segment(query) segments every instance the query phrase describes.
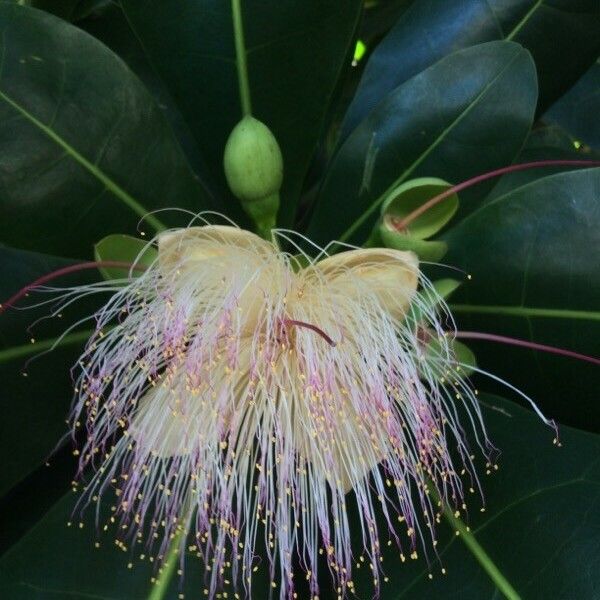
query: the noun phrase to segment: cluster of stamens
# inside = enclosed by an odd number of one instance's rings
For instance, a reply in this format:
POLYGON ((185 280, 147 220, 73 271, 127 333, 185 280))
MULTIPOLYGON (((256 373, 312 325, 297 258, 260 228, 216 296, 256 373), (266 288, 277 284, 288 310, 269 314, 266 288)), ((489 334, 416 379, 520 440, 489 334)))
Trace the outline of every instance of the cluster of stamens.
POLYGON ((318 597, 320 571, 329 570, 340 598, 354 591, 353 569, 370 568, 376 590, 384 582, 382 545, 397 546, 399 559, 416 558, 419 548, 435 547, 435 525, 440 516, 439 501, 463 507, 465 477, 472 492, 479 489, 459 414, 471 420, 477 442, 483 429, 474 393, 461 376, 437 311, 417 289, 430 284, 420 275, 414 254, 385 250, 354 250, 309 261, 308 266, 298 270, 293 256, 254 235, 232 227, 205 226, 172 232, 159 237, 156 264, 119 289, 96 316, 96 331, 81 358, 71 419, 75 439, 84 439, 79 455, 79 477, 85 488, 80 507, 101 502, 108 495, 115 497, 107 526, 118 527, 120 548, 131 551, 132 545, 142 545, 141 555, 159 563, 178 560, 182 573, 186 553, 198 556, 204 563, 207 597, 225 598, 230 588, 235 598, 250 593, 253 575, 260 566, 282 598, 295 597, 301 572, 313 597, 318 597), (440 342, 435 355, 426 354, 424 332, 440 342), (351 543, 351 531, 361 536, 358 546, 351 543), (350 526, 350 512, 356 513, 359 525, 350 526))

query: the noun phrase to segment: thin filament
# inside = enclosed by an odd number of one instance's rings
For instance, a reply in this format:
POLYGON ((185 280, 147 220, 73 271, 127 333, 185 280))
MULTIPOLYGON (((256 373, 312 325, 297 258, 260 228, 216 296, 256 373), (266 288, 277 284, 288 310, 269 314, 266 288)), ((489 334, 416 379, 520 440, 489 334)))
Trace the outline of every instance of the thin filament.
POLYGON ((91 261, 67 266, 51 272, 39 277, 22 288, 3 303, 0 304, 0 315, 35 288, 44 284, 56 278, 86 269, 103 268, 130 268, 134 270, 146 270, 145 266, 128 262, 118 261, 91 261))
POLYGON ((505 336, 481 332, 463 331, 459 331, 453 334, 457 338, 486 340, 499 343, 528 348, 540 351, 564 356, 598 365, 600 365, 600 359, 558 347, 532 342, 516 338, 505 336))
POLYGON ((408 225, 431 208, 451 196, 467 188, 489 179, 497 177, 501 175, 530 169, 556 166, 587 167, 595 167, 600 166, 600 161, 574 160, 547 160, 543 161, 536 161, 512 165, 491 171, 474 177, 454 186, 435 196, 413 211, 402 219, 395 219, 393 222, 395 228, 399 231, 405 231, 408 225))

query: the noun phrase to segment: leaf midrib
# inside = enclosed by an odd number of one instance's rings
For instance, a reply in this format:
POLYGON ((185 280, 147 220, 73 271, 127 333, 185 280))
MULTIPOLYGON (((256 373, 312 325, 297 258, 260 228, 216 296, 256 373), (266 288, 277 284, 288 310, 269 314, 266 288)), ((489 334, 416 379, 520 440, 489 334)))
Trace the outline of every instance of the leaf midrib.
POLYGON ((510 33, 505 39, 511 41, 526 24, 529 20, 535 13, 543 4, 545 0, 537 0, 535 3, 517 24, 510 33))
POLYGON ((468 105, 437 137, 427 148, 424 152, 420 154, 386 190, 383 194, 380 195, 344 233, 340 236, 339 240, 344 241, 351 237, 355 232, 370 216, 378 207, 394 188, 404 182, 425 159, 443 142, 448 135, 479 103, 487 94, 490 89, 501 79, 509 68, 518 58, 521 54, 521 51, 516 51, 514 55, 507 63, 485 86, 480 92, 468 105))
POLYGON ((519 305, 501 305, 451 304, 450 307, 453 312, 505 315, 508 316, 517 316, 525 318, 557 318, 583 320, 600 321, 600 312, 594 311, 577 310, 536 307, 530 307, 519 305))
MULTIPOLYGON (((475 535, 481 532, 503 514, 529 500, 554 490, 564 488, 583 483, 598 486, 600 486, 600 482, 586 479, 582 476, 560 483, 540 488, 513 501, 508 504, 491 516, 477 528, 473 529, 472 534, 475 535)), ((421 573, 414 578, 407 586, 400 591, 399 595, 395 597, 395 600, 406 597, 406 593, 422 580, 430 570, 425 568, 421 573)), ((440 558, 449 551, 457 538, 453 536, 439 553, 440 558)))
POLYGON ((57 133, 38 119, 25 108, 5 92, 0 89, 0 99, 17 112, 43 133, 66 152, 70 157, 78 163, 100 182, 115 196, 121 200, 124 204, 140 217, 145 219, 157 232, 163 231, 167 228, 139 202, 103 172, 95 165, 87 159, 57 133))
POLYGON ((52 350, 56 348, 85 341, 89 339, 95 331, 92 330, 87 330, 58 337, 36 341, 35 343, 23 344, 0 350, 0 364, 40 352, 52 350))

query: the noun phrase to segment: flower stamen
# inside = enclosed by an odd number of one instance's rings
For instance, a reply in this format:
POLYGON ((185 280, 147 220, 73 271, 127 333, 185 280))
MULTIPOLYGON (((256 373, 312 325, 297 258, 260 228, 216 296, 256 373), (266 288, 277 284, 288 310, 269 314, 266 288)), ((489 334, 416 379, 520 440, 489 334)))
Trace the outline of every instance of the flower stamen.
POLYGON ((290 319, 284 319, 283 323, 287 327, 295 326, 308 329, 316 333, 322 337, 330 346, 335 347, 337 344, 332 338, 316 325, 306 322, 298 320, 290 319))
POLYGON ((41 276, 25 286, 4 302, 0 304, 0 314, 12 306, 19 300, 24 297, 32 290, 56 278, 86 269, 107 268, 126 268, 134 270, 146 270, 146 266, 129 262, 119 261, 90 261, 66 266, 41 276))

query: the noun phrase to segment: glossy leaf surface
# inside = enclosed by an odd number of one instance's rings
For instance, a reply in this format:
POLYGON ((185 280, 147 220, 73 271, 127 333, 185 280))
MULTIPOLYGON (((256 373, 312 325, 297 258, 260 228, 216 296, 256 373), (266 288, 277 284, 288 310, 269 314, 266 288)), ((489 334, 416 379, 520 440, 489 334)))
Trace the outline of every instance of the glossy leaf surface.
MULTIPOLYGON (((534 66, 528 53, 518 45, 510 42, 491 42, 454 53, 394 90, 343 144, 331 162, 318 196, 308 232, 316 242, 325 243, 340 236, 347 241, 362 242, 382 203, 392 189, 411 178, 419 176, 438 177, 448 181, 458 182, 491 169, 509 164, 522 146, 532 122, 537 96, 537 90, 534 66), (502 110, 509 94, 511 98, 511 111, 502 110), (469 72, 469 78, 457 78, 456 73, 469 72)), ((461 196, 461 212, 468 212, 474 197, 467 189, 461 196)))
POLYGON ((356 95, 348 111, 343 128, 344 136, 348 135, 375 107, 391 90, 453 51, 484 42, 504 39, 519 43, 531 52, 535 61, 540 84, 540 103, 543 108, 564 93, 589 67, 596 59, 600 50, 600 38, 597 31, 600 26, 600 7, 595 0, 462 0, 458 2, 443 0, 421 0, 413 3, 378 46, 370 58, 356 95))
MULTIPOLYGON (((125 64, 100 43, 78 29, 44 12, 12 4, 0 4, 0 28, 3 33, 3 66, 0 87, 0 140, 3 150, 0 160, 0 185, 4 191, 0 204, 0 241, 28 249, 72 256, 90 256, 94 242, 115 230, 135 232, 139 219, 149 211, 162 207, 176 207, 199 211, 210 205, 204 188, 192 172, 163 116, 146 90, 125 64)), ((142 226, 147 232, 160 225, 152 214, 142 226)), ((181 216, 165 213, 161 218, 181 221, 181 216)))
MULTIPOLYGON (((473 535, 502 574, 524 598, 550 597, 562 600, 593 597, 598 585, 594 533, 600 525, 600 474, 596 458, 600 450, 600 442, 597 436, 566 428, 561 429, 562 448, 552 445, 553 433, 529 412, 508 401, 492 396, 482 396, 483 411, 490 437, 502 452, 498 471, 492 469, 488 477, 482 460, 478 462, 486 499, 486 513, 480 513, 481 499, 469 493, 469 523, 473 535), (583 561, 590 567, 582 578, 579 567, 583 561)), ((50 600, 58 594, 126 600, 146 597, 152 572, 147 557, 140 561, 144 549, 123 552, 116 547, 110 534, 100 534, 100 548, 94 549, 95 527, 91 518, 83 518, 83 529, 78 527, 79 515, 71 515, 76 496, 69 494, 17 544, 0 561, 0 591, 14 600, 50 600)), ((452 529, 443 521, 438 527, 438 551, 441 563, 432 555, 431 569, 424 558, 404 563, 386 545, 383 564, 389 581, 382 583, 381 598, 388 600, 407 598, 445 599, 450 598, 478 599, 501 596, 496 586, 452 529)), ((181 590, 189 598, 201 594, 203 588, 198 564, 193 557, 187 564, 185 586, 179 591, 174 584, 165 597, 174 600, 181 590)), ((352 574, 360 598, 372 596, 372 574, 366 563, 352 574)), ((269 596, 268 583, 263 580, 253 588, 253 597, 269 596)), ((320 597, 329 600, 337 596, 325 587, 329 574, 324 575, 320 597)))
MULTIPOLYGON (((600 160, 600 154, 576 148, 575 140, 572 135, 556 125, 540 126, 533 130, 528 137, 521 151, 514 163, 526 163, 534 161, 560 160, 571 161, 587 161, 600 160)), ((482 204, 507 193, 517 188, 550 175, 572 170, 580 170, 584 165, 575 166, 559 165, 524 170, 506 174, 495 180, 495 184, 489 195, 482 200, 482 204)))
MULTIPOLYGON (((450 247, 444 261, 465 270, 473 276, 451 299, 460 328, 504 335, 556 346, 598 357, 600 333, 600 262, 597 257, 600 246, 600 168, 553 175, 536 181, 491 201, 442 237, 450 247)), ((568 358, 525 349, 510 348, 511 361, 506 359, 509 349, 504 345, 472 341, 480 366, 506 379, 534 398, 548 414, 559 421, 595 430, 600 430, 600 407, 597 401, 598 366, 568 358)))
MULTIPOLYGON (((485 498, 485 513, 480 512, 481 501, 476 494, 467 494, 468 516, 463 510, 460 518, 469 525, 474 538, 487 554, 492 565, 497 568, 521 598, 551 598, 559 600, 594 597, 598 588, 597 530, 600 524, 600 471, 597 458, 600 448, 598 436, 563 427, 560 432, 562 448, 552 444, 553 433, 531 413, 506 400, 490 395, 483 395, 481 400, 490 438, 501 451, 497 471, 492 468, 488 476, 482 463, 480 469, 485 498)), ((384 564, 389 581, 382 584, 381 598, 385 600, 424 598, 430 600, 500 598, 504 596, 454 529, 442 518, 437 545, 440 561, 431 553, 431 569, 423 557, 400 564, 396 552, 384 551, 384 564)), ((360 599, 372 595, 372 575, 367 565, 353 574, 360 599)), ((334 599, 336 595, 328 594, 323 598, 334 599)))
POLYGON ((570 90, 554 104, 544 115, 544 119, 558 124, 574 136, 578 141, 586 144, 597 150, 600 150, 600 120, 598 116, 600 112, 600 58, 592 66, 570 90))

